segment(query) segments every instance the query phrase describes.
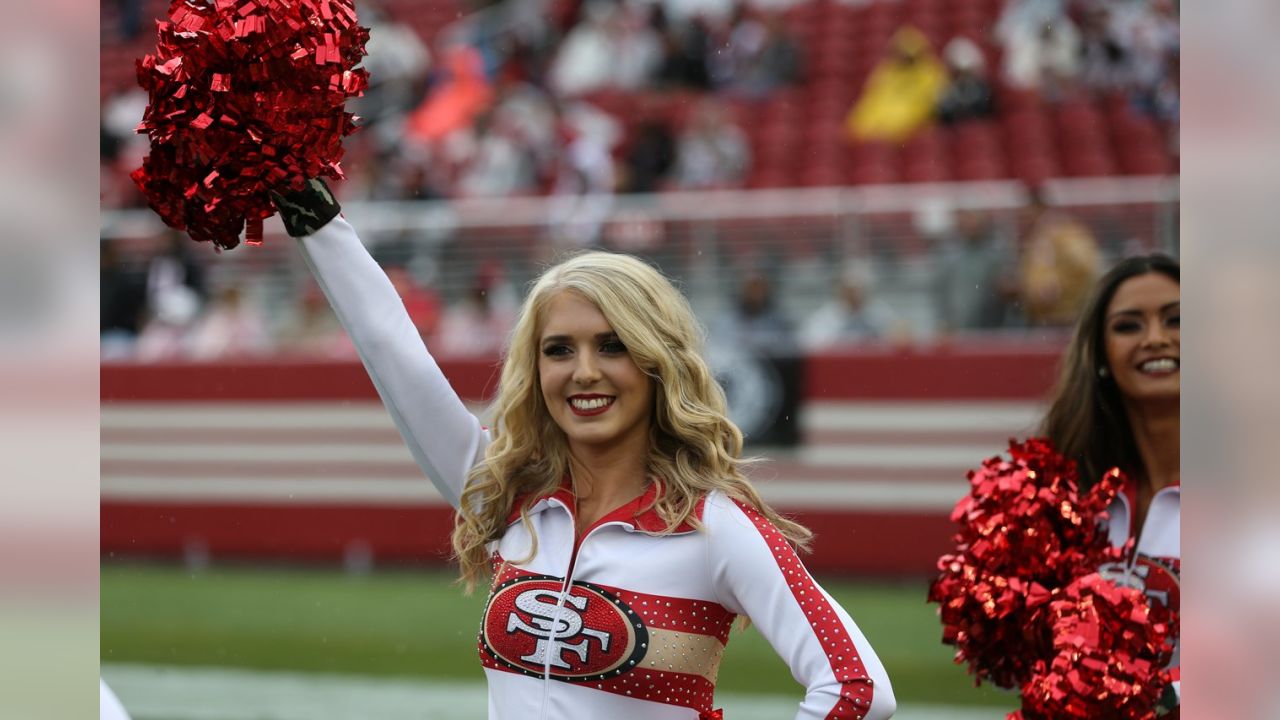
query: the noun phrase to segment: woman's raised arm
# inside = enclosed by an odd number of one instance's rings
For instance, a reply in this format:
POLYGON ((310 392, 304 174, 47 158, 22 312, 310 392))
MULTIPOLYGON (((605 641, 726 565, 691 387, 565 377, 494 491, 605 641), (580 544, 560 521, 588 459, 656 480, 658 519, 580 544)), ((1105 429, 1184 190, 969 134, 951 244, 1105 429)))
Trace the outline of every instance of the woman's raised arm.
POLYGON ((301 192, 275 198, 288 233, 298 238, 302 254, 333 309, 355 345, 366 370, 417 464, 452 506, 457 508, 468 471, 482 459, 489 433, 464 406, 429 352, 388 277, 373 259, 349 223, 339 213, 338 206, 325 184, 315 179, 301 192))

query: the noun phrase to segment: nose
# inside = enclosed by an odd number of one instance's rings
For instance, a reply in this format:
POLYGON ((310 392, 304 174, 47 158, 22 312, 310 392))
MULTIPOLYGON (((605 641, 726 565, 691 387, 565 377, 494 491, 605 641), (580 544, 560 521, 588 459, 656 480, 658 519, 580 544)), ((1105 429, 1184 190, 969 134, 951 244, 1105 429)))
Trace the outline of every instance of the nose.
POLYGON ((1169 346, 1173 343, 1168 329, 1160 322, 1153 322, 1148 324, 1148 328, 1143 341, 1143 346, 1150 348, 1169 346))
POLYGON ((596 358, 595 358, 592 353, 584 352, 578 354, 576 363, 574 368, 573 379, 575 383, 584 386, 588 386, 600 379, 600 373, 596 358))

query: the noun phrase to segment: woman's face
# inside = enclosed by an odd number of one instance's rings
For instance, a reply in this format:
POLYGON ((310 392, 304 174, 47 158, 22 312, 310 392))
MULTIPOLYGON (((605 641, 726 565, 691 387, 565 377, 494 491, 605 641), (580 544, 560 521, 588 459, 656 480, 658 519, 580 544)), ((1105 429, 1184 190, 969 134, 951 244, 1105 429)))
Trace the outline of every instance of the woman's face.
POLYGON ((1137 402, 1178 399, 1180 395, 1180 284, 1163 274, 1153 272, 1127 279, 1118 287, 1107 308, 1104 320, 1104 340, 1108 370, 1126 401, 1137 402))
POLYGON ((578 293, 563 291, 552 298, 546 309, 539 340, 539 375, 542 394, 552 419, 565 433, 571 446, 603 448, 620 444, 632 444, 641 449, 646 446, 653 409, 654 381, 637 366, 605 317, 596 306, 578 293))

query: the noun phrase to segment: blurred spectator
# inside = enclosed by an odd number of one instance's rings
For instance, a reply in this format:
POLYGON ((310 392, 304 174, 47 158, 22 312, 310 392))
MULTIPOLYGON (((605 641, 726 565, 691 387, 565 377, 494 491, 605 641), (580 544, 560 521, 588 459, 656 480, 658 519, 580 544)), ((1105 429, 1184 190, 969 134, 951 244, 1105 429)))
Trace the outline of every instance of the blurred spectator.
POLYGON ((442 67, 427 96, 410 114, 405 127, 405 134, 419 141, 428 143, 439 140, 458 130, 468 128, 477 116, 489 107, 494 97, 494 91, 484 72, 483 59, 475 49, 465 45, 455 45, 444 51, 442 67))
POLYGON ((888 336, 894 328, 895 318, 893 311, 883 300, 874 296, 874 279, 870 265, 863 263, 849 263, 837 280, 834 296, 823 304, 802 326, 801 343, 806 350, 819 350, 888 336))
POLYGON ((652 117, 640 122, 635 132, 635 136, 625 156, 625 176, 622 183, 622 191, 632 193, 649 193, 661 190, 669 177, 676 158, 676 142, 669 123, 661 117, 652 117))
POLYGON ((149 150, 149 142, 146 135, 137 134, 137 128, 143 118, 148 102, 148 94, 140 88, 133 87, 113 93, 103 102, 100 121, 102 134, 108 138, 114 153, 110 153, 111 157, 131 169, 138 166, 149 150))
POLYGON ((688 125, 678 138, 676 184, 684 189, 703 189, 733 187, 739 186, 747 177, 751 164, 751 151, 745 135, 731 120, 725 107, 712 97, 703 100, 694 111, 688 125))
POLYGON ((560 148, 556 111, 552 97, 534 84, 509 76, 499 78, 496 103, 492 111, 478 118, 472 135, 466 139, 468 147, 460 150, 456 159, 460 164, 458 195, 476 197, 497 197, 538 193, 545 181, 554 174, 560 148))
POLYGON ((548 85, 556 93, 563 96, 575 96, 604 87, 610 84, 614 47, 608 25, 618 10, 614 4, 605 0, 589 0, 582 7, 581 20, 572 28, 561 42, 557 53, 548 71, 548 85))
POLYGON ((792 322, 777 305, 773 284, 765 273, 758 269, 744 276, 735 305, 711 324, 709 363, 725 390, 729 414, 751 445, 794 445, 800 441, 798 420, 804 363, 792 322))
POLYGON ((494 112, 480 117, 475 124, 476 143, 472 154, 458 181, 458 194, 465 197, 503 197, 530 192, 536 188, 538 179, 536 160, 519 127, 508 114, 494 112))
POLYGON ((365 1, 360 8, 360 22, 369 28, 370 33, 362 66, 369 71, 369 87, 362 96, 352 100, 348 108, 364 119, 364 125, 370 128, 385 120, 396 118, 407 112, 421 100, 431 62, 430 52, 414 29, 397 18, 390 9, 379 4, 365 1))
POLYGON ((1106 4, 1092 2, 1083 11, 1081 29, 1082 40, 1081 57, 1081 77, 1088 86, 1099 91, 1121 91, 1129 88, 1135 79, 1129 25, 1126 21, 1124 13, 1118 13, 1106 4))
POLYGON ((1168 79, 1169 60, 1179 52, 1179 24, 1176 6, 1169 0, 1145 0, 1141 2, 1116 3, 1091 2, 1083 10, 1082 31, 1084 38, 1082 76, 1092 88, 1106 92, 1134 92, 1141 96, 1148 94, 1168 79))
POLYGON ((185 234, 168 229, 164 236, 164 247, 149 260, 147 271, 147 304, 153 308, 158 308, 170 302, 169 296, 180 295, 188 296, 176 302, 193 305, 199 311, 207 298, 204 267, 195 260, 192 249, 193 243, 185 234))
POLYGON ((1028 322, 1034 326, 1068 327, 1074 324, 1099 273, 1101 262, 1098 244, 1090 230, 1082 223, 1061 210, 1048 208, 1039 193, 1032 192, 1025 212, 1027 232, 1021 247, 1019 286, 1024 313, 1028 322))
POLYGON ((674 24, 686 24, 701 21, 713 26, 722 26, 730 22, 736 6, 743 0, 660 0, 666 15, 674 24))
POLYGON ((943 54, 949 73, 948 83, 938 102, 937 114, 942 123, 951 124, 990 117, 993 112, 991 85, 985 75, 985 60, 981 51, 975 43, 967 38, 957 37, 948 43, 943 54))
POLYGON ((379 199, 407 200, 437 200, 449 197, 450 187, 454 184, 448 172, 450 165, 446 162, 433 161, 431 152, 415 152, 406 150, 405 154, 388 165, 385 177, 392 183, 379 189, 384 193, 379 199))
POLYGON ((143 26, 142 21, 142 0, 116 0, 116 4, 118 16, 118 27, 121 39, 126 42, 134 40, 141 34, 143 26))
POLYGON ((602 89, 634 90, 645 86, 656 72, 663 59, 663 42, 661 36, 649 23, 648 9, 629 4, 616 4, 607 0, 590 0, 583 8, 583 20, 571 30, 562 43, 548 73, 548 85, 561 96, 572 97, 602 89))
POLYGON ((1177 7, 1173 0, 1150 0, 1137 7, 1129 27, 1130 49, 1133 59, 1133 73, 1135 85, 1140 92, 1152 89, 1168 77, 1170 59, 1178 55, 1180 48, 1180 27, 1177 7))
POLYGON ((979 330, 999 328, 1005 324, 1010 305, 1017 297, 1016 260, 1011 244, 997 232, 990 214, 985 211, 966 209, 957 212, 955 230, 941 242, 936 257, 937 266, 934 284, 935 311, 943 331, 979 330))
POLYGON ((762 21, 750 13, 746 5, 740 5, 733 26, 729 28, 725 51, 712 55, 712 73, 715 84, 735 94, 751 98, 763 98, 777 88, 797 83, 802 73, 802 59, 800 46, 788 30, 780 13, 765 14, 762 21))
POLYGON ((612 150, 621 137, 621 129, 617 121, 591 104, 579 101, 570 103, 562 109, 559 129, 564 145, 559 157, 552 192, 553 200, 550 212, 550 227, 553 245, 552 252, 566 247, 581 248, 599 243, 603 223, 611 211, 613 194, 618 184, 612 150))
POLYGON ((1168 150, 1174 158, 1180 154, 1179 140, 1180 116, 1180 96, 1179 55, 1175 53, 1168 58, 1168 70, 1163 79, 1147 92, 1138 96, 1138 107, 1166 126, 1168 130, 1167 135, 1168 150))
POLYGON ((652 18, 656 10, 650 6, 644 6, 631 3, 622 3, 609 28, 615 36, 615 54, 613 60, 613 87, 620 90, 639 90, 651 85, 662 63, 664 53, 662 36, 653 25, 652 18))
POLYGON ((103 360, 127 357, 133 352, 133 348, 143 324, 147 307, 147 291, 146 274, 143 269, 122 261, 117 242, 105 241, 100 244, 100 330, 101 352, 103 360))
POLYGON ((499 267, 487 263, 477 273, 466 297, 445 309, 432 349, 443 356, 498 357, 514 324, 516 311, 513 294, 504 284, 499 267))
POLYGON ((232 283, 222 288, 216 295, 204 314, 197 320, 186 340, 189 357, 199 360, 207 360, 236 357, 250 357, 264 354, 271 349, 271 338, 268 332, 267 323, 256 305, 246 301, 240 284, 232 283))
POLYGON ((127 175, 134 169, 140 166, 149 149, 149 142, 146 135, 139 135, 136 130, 143 117, 148 100, 147 93, 139 87, 111 94, 102 104, 100 119, 100 155, 101 173, 100 194, 102 207, 119 207, 138 206, 144 204, 141 194, 127 175))
POLYGON ((908 26, 895 31, 885 58, 880 61, 870 75, 860 96, 846 118, 846 130, 855 141, 879 141, 902 142, 931 120, 940 95, 946 84, 946 70, 933 52, 928 40, 919 30, 908 26))
POLYGON ((189 356, 189 334, 199 311, 199 305, 193 293, 176 292, 159 295, 157 303, 148 305, 147 319, 134 347, 134 356, 138 361, 147 362, 180 360, 189 356))
POLYGON ((315 358, 342 360, 357 358, 355 347, 335 315, 317 284, 310 280, 307 285, 298 295, 298 303, 293 315, 278 335, 276 347, 279 353, 315 358))
POLYGON ((1056 100, 1067 91, 1080 69, 1081 40, 1079 31, 1067 15, 1060 0, 1012 0, 1006 5, 993 33, 1004 49, 1003 71, 1006 82, 1016 89, 1039 90, 1049 99, 1056 100))
POLYGON ((655 78, 658 86, 668 88, 688 88, 698 90, 709 90, 712 84, 708 62, 711 52, 711 35, 704 21, 696 20, 682 25, 667 21, 662 13, 655 11, 653 18, 654 25, 662 35, 663 55, 655 78))
POLYGON ((777 307, 773 283, 763 271, 753 271, 743 279, 735 305, 729 312, 719 317, 712 326, 710 334, 716 341, 729 347, 749 350, 767 356, 795 354, 796 349, 793 322, 777 307))

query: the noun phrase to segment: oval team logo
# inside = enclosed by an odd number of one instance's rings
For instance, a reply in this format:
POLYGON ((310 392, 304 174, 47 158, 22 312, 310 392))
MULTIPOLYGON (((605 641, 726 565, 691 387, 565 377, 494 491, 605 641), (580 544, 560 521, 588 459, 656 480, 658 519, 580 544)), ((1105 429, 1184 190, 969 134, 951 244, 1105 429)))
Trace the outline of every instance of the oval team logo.
POLYGON ((1133 587, 1142 591, 1153 604, 1176 609, 1180 608, 1180 563, 1179 559, 1163 558, 1155 558, 1144 555, 1139 555, 1131 568, 1122 563, 1108 563, 1098 569, 1101 575, 1121 586, 1133 587))
POLYGON ((638 665, 648 646, 647 629, 633 610, 612 593, 591 583, 575 583, 560 605, 561 580, 547 576, 526 576, 511 580, 498 587, 490 597, 482 624, 481 639, 486 650, 500 663, 513 670, 540 677, 548 665, 553 678, 569 681, 604 680, 621 674, 638 665))

